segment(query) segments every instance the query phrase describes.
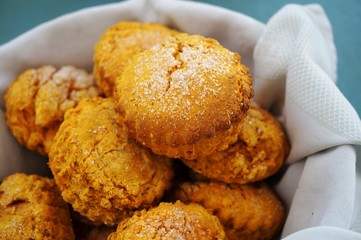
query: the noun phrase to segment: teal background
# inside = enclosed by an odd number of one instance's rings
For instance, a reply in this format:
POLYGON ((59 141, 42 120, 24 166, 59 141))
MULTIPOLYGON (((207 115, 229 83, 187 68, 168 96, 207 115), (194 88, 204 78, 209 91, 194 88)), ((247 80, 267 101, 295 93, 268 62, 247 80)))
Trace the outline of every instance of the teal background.
MULTIPOLYGON (((342 92, 355 108, 360 116, 361 114, 361 84, 361 1, 357 0, 317 0, 313 1, 301 0, 290 1, 284 0, 227 0, 223 1, 219 0, 199 0, 199 2, 203 2, 224 7, 236 11, 246 14, 262 22, 267 23, 268 19, 283 6, 288 3, 297 3, 301 4, 318 3, 323 7, 330 20, 334 33, 334 38, 337 50, 338 58, 338 76, 337 85, 342 92)), ((79 1, 69 0, 0 0, 0 44, 7 42, 28 30, 44 22, 66 13, 74 11, 85 7, 108 3, 117 2, 113 0, 83 0, 79 1)))

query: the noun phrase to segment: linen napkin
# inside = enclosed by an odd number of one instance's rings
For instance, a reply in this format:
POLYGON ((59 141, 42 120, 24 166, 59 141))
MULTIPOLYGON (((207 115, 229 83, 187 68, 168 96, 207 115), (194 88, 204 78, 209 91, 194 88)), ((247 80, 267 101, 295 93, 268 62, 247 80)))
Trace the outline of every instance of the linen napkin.
POLYGON ((64 16, 39 26, 8 43, 0 47, 0 179, 18 170, 33 173, 47 174, 46 162, 18 145, 5 125, 3 95, 8 84, 20 73, 27 68, 46 64, 63 65, 73 65, 91 70, 94 45, 107 27, 121 20, 158 22, 191 34, 199 34, 217 39, 223 46, 242 55, 242 62, 249 66, 254 77, 255 101, 271 111, 281 119, 288 134, 292 147, 286 163, 286 170, 275 188, 288 209, 288 217, 281 237, 288 240, 307 239, 361 239, 361 203, 360 158, 361 130, 360 119, 353 108, 336 87, 336 55, 331 28, 326 15, 319 5, 287 5, 272 17, 266 25, 248 16, 222 8, 200 3, 172 0, 134 0, 85 9, 64 16))
MULTIPOLYGON (((356 200, 356 189, 361 187, 356 185, 356 158, 355 145, 361 144, 361 126, 359 117, 353 108, 336 87, 336 57, 330 24, 320 6, 312 5, 305 7, 290 5, 280 10, 277 14, 270 19, 263 34, 256 45, 254 53, 255 69, 254 73, 255 81, 255 100, 267 108, 273 107, 282 110, 282 116, 292 147, 286 163, 291 164, 300 159, 306 159, 303 170, 296 188, 295 194, 291 203, 286 199, 287 204, 291 207, 282 236, 307 228, 315 226, 331 226, 343 228, 351 228, 360 209, 360 202, 356 200)), ((287 187, 284 185, 294 176, 286 174, 279 184, 278 188, 281 195, 287 187)))

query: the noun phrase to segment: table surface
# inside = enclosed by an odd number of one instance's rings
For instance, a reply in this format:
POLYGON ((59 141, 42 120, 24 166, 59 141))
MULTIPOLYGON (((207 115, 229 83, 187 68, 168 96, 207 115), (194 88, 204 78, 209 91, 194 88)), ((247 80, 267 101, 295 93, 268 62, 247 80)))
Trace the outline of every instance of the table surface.
MULTIPOLYGON (((303 4, 316 3, 320 4, 324 9, 332 25, 338 58, 338 74, 337 85, 341 91, 354 107, 360 116, 361 116, 361 89, 361 23, 361 1, 357 0, 346 0, 340 1, 318 0, 311 1, 303 0, 294 0, 293 3, 303 4)), ((37 25, 66 13, 90 6, 114 2, 119 2, 114 0, 90 0, 84 1, 62 0, 11 0, 13 1, 0 0, 0 44, 7 42, 37 25)), ((282 0, 275 1, 259 0, 248 1, 232 0, 223 1, 221 0, 198 0, 198 1, 220 6, 246 14, 266 24, 270 17, 275 13, 283 6, 292 1, 282 0)))

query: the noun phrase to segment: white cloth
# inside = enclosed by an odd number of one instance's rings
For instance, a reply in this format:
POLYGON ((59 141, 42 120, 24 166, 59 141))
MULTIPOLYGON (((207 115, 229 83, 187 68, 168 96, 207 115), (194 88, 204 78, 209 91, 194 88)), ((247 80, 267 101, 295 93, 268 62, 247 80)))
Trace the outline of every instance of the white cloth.
MULTIPOLYGON (((355 147, 346 144, 361 145, 361 126, 359 116, 333 83, 336 81, 336 56, 330 24, 322 10, 318 5, 312 5, 305 7, 290 5, 281 10, 271 18, 257 44, 254 53, 255 100, 265 107, 277 109, 281 113, 292 147, 287 163, 291 164, 301 159, 307 158, 301 175, 299 183, 290 187, 295 193, 291 203, 289 198, 283 198, 291 206, 283 232, 283 237, 303 229, 318 226, 330 226, 348 229, 361 229, 355 224, 360 224, 360 196, 356 195, 356 188, 361 189, 360 184, 356 185, 356 156, 355 147)), ((277 188, 282 197, 288 192, 286 184, 291 178, 294 183, 294 175, 286 174, 277 188)), ((327 239, 341 239, 333 237, 327 239)))
POLYGON ((222 45, 241 54, 243 62, 249 66, 254 76, 255 100, 264 107, 273 111, 283 122, 288 134, 292 147, 287 162, 287 170, 275 187, 288 209, 288 215, 282 235, 283 239, 291 240, 306 239, 361 239, 361 149, 361 126, 359 117, 353 108, 336 87, 336 54, 331 27, 325 14, 319 5, 287 5, 272 17, 266 26, 250 17, 225 9, 196 2, 160 0, 135 0, 90 8, 69 14, 39 26, 8 43, 0 47, 0 179, 16 171, 23 171, 31 173, 44 173, 45 169, 43 161, 28 163, 28 151, 19 147, 5 126, 3 96, 6 88, 13 79, 26 68, 47 64, 62 65, 73 65, 91 70, 94 45, 105 28, 120 20, 130 20, 160 22, 185 32, 201 34, 219 40, 222 45))

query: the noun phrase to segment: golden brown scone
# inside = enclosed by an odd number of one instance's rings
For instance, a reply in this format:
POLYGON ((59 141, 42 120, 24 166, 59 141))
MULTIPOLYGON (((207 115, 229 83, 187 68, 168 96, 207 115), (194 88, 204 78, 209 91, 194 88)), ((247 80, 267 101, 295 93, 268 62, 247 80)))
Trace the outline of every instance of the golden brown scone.
POLYGON ((7 123, 12 132, 20 144, 25 145, 28 149, 33 150, 45 155, 49 152, 53 139, 67 109, 74 107, 82 98, 95 96, 99 94, 93 76, 85 71, 68 65, 57 70, 54 66, 43 66, 43 67, 26 70, 9 86, 5 95, 5 102, 7 123))
POLYGON ((177 32, 169 29, 161 24, 133 22, 119 22, 105 31, 98 42, 95 47, 95 53, 93 58, 94 64, 93 72, 100 88, 104 91, 105 95, 109 97, 113 96, 113 88, 115 80, 122 72, 124 67, 133 56, 151 47, 164 41, 168 38, 177 34, 177 32))
POLYGON ((148 149, 128 138, 118 123, 112 99, 96 98, 84 99, 75 108, 68 110, 56 136, 49 155, 49 165, 65 201, 69 202, 76 211, 93 221, 100 221, 108 225, 118 224, 124 217, 128 217, 134 210, 149 207, 161 198, 165 190, 169 188, 173 173, 171 159, 156 156, 148 149))
POLYGON ((226 235, 230 240, 268 240, 273 238, 282 228, 285 218, 285 212, 282 204, 274 192, 264 183, 260 182, 240 185, 241 184, 228 184, 220 182, 198 182, 192 183, 188 182, 182 184, 174 193, 174 198, 186 203, 197 203, 202 205, 208 212, 217 216, 224 227, 226 235))
POLYGON ((116 108, 120 121, 124 123, 127 134, 131 137, 150 148, 157 154, 177 158, 193 159, 208 155, 216 150, 224 149, 237 139, 241 120, 248 109, 253 93, 251 77, 248 68, 241 64, 239 55, 224 48, 215 40, 196 35, 192 36, 180 34, 170 40, 138 54, 125 68, 122 75, 117 79, 114 94, 116 108))
POLYGON ((224 230, 218 219, 214 216, 210 214, 201 206, 197 204, 191 204, 187 205, 178 201, 173 204, 171 203, 162 203, 158 206, 146 211, 145 210, 138 212, 128 219, 119 224, 117 231, 111 234, 108 238, 108 240, 140 240, 142 239, 147 240, 158 239, 156 240, 177 239, 190 240, 199 239, 206 240, 221 239, 225 239, 225 235, 224 230))
POLYGON ((72 227, 68 206, 61 196, 60 192, 55 183, 54 180, 36 175, 27 175, 22 173, 18 173, 10 176, 5 179, 0 186, 0 239, 8 240, 21 239, 47 240, 52 239, 59 239, 70 240, 75 239, 72 227))
POLYGON ((253 104, 242 121, 238 137, 238 141, 231 145, 226 149, 222 151, 217 151, 210 155, 205 157, 201 157, 195 160, 191 161, 183 159, 182 161, 194 171, 211 179, 215 179, 229 183, 233 182, 242 184, 261 180, 270 176, 280 169, 283 164, 285 159, 289 152, 289 145, 284 131, 279 123, 269 112, 253 104))

